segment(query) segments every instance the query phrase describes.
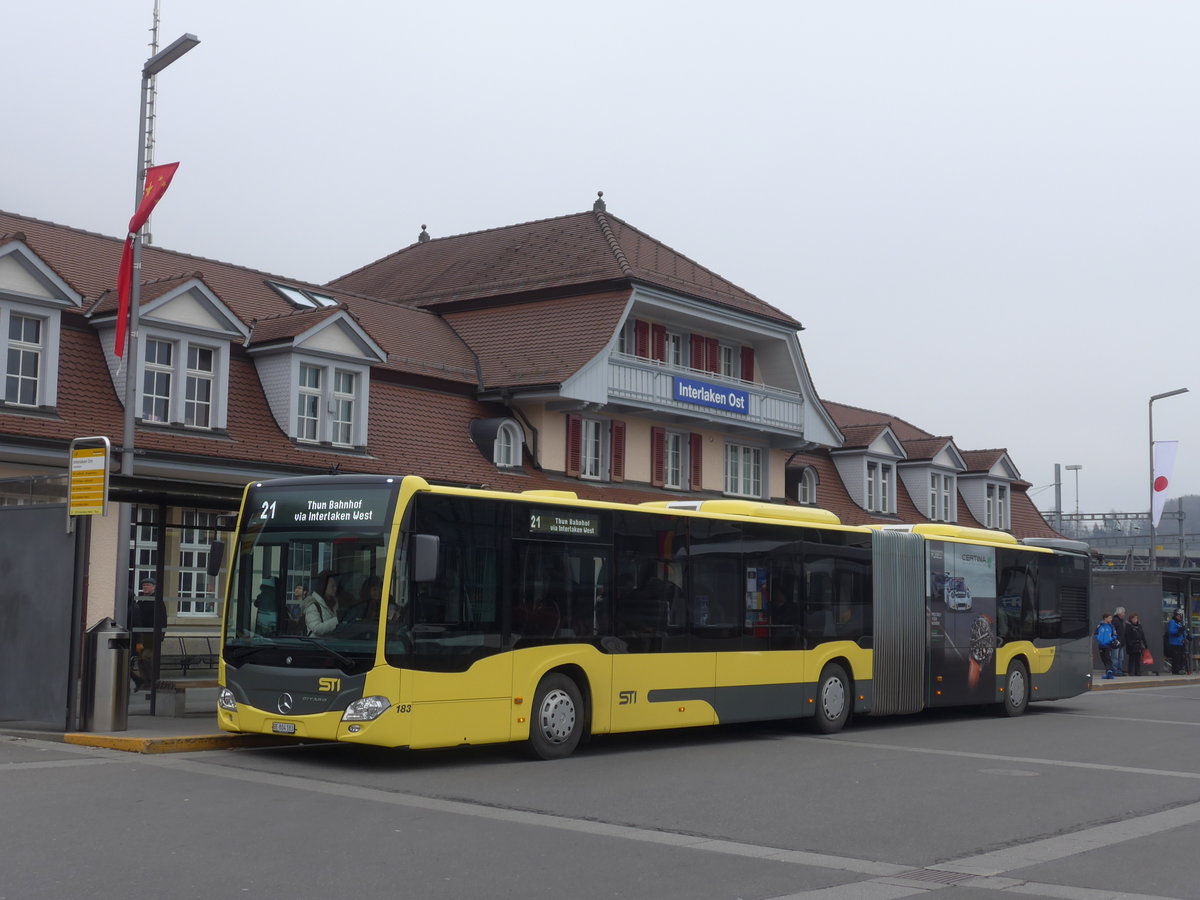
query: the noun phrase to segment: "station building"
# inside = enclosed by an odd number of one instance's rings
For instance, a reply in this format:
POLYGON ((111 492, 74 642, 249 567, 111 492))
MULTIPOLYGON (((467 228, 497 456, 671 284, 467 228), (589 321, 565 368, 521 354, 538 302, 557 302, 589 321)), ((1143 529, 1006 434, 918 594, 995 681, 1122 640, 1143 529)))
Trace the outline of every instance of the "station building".
POLYGON ((732 497, 827 508, 847 524, 940 522, 1009 531, 1019 537, 1056 536, 1027 495, 1028 486, 1005 449, 971 450, 886 412, 818 397, 804 357, 796 319, 608 212, 601 198, 589 211, 450 237, 432 238, 423 227, 413 244, 322 285, 150 246, 143 249, 135 374, 114 353, 121 239, 0 211, 0 358, 6 362, 0 405, 0 555, 12 574, 0 599, 0 677, 46 668, 48 694, 0 711, 0 718, 37 720, 75 713, 80 633, 107 616, 125 623, 128 598, 118 597, 117 567, 127 565, 131 586, 150 576, 167 610, 162 669, 211 662, 186 649, 219 634, 221 586, 206 575, 208 545, 248 481, 286 475, 362 472, 421 475, 432 482, 506 490, 565 489, 583 497, 623 501, 732 497), (63 489, 71 439, 107 435, 119 453, 128 377, 136 384, 134 475, 112 475, 112 499, 136 504, 130 534, 118 534, 115 507, 66 534, 63 489))

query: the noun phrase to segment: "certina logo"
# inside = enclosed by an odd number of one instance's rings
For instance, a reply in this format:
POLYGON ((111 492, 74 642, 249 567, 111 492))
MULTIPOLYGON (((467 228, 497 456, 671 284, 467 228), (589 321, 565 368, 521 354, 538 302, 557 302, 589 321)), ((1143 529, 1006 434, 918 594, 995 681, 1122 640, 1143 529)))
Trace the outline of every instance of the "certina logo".
POLYGON ((294 704, 293 698, 291 694, 286 692, 281 694, 277 702, 277 708, 280 713, 287 716, 292 711, 294 704))
POLYGON ((318 680, 318 688, 319 692, 336 692, 340 690, 340 678, 324 677, 318 680))
POLYGON ((635 691, 627 690, 619 692, 619 705, 626 705, 635 704, 637 701, 637 692, 635 691))

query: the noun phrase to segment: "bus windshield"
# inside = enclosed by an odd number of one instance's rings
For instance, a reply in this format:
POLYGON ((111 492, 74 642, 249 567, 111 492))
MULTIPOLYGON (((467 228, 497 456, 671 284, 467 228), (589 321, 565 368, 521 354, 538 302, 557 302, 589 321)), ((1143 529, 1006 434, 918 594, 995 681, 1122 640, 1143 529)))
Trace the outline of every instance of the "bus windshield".
POLYGON ((395 491, 394 486, 347 478, 315 484, 260 484, 249 490, 233 555, 224 636, 224 660, 229 664, 333 666, 349 673, 364 671, 373 664, 380 622, 383 579, 395 491))

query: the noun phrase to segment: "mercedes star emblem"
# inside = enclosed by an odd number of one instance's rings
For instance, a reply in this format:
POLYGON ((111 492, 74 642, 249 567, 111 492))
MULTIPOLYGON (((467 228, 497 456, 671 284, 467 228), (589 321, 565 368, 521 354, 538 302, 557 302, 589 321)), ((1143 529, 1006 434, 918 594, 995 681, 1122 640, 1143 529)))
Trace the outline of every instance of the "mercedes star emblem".
POLYGON ((281 694, 277 703, 277 708, 281 714, 289 715, 293 707, 293 699, 291 694, 286 692, 281 694))

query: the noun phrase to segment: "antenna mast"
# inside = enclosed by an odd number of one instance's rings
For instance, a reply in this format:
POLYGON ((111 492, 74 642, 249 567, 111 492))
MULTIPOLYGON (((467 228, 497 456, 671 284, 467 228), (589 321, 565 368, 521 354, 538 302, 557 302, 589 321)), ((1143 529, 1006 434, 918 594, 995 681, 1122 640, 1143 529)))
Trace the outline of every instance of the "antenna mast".
MULTIPOLYGON (((157 73, 149 78, 145 114, 146 127, 145 134, 145 145, 141 148, 142 156, 142 177, 153 164, 154 154, 157 91, 156 86, 157 73)), ((155 56, 159 48, 160 0, 154 0, 149 58, 155 56)), ((142 233, 143 245, 149 245, 152 241, 150 221, 148 219, 142 233)))

